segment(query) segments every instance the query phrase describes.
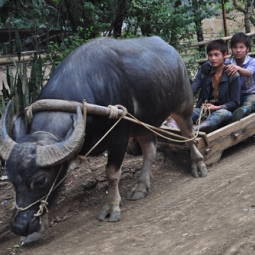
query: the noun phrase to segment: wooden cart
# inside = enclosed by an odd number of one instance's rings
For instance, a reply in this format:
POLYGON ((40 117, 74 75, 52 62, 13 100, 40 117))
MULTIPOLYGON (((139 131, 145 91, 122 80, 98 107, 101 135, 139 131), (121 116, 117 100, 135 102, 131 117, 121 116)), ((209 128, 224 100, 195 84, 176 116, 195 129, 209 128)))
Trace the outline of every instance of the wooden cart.
MULTIPOLYGON (((199 136, 195 139, 197 148, 201 153, 204 157, 204 162, 207 166, 218 162, 220 159, 224 150, 239 143, 252 136, 255 135, 255 113, 253 113, 248 116, 244 118, 239 121, 234 122, 228 125, 207 134, 203 132, 199 132, 199 136)), ((189 148, 184 144, 179 144, 169 141, 165 139, 159 138, 159 144, 163 146, 167 146, 172 147, 178 149, 184 149, 185 147, 189 148)), ((163 126, 161 126, 162 129, 171 131, 180 134, 180 131, 163 126)))

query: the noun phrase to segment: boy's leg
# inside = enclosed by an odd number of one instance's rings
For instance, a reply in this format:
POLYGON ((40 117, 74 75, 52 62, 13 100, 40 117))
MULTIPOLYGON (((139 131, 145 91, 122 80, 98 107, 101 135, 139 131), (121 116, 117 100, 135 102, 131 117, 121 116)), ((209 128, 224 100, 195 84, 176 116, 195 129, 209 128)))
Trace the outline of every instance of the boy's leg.
POLYGON ((197 130, 198 128, 202 131, 206 132, 210 132, 217 129, 218 128, 222 125, 226 124, 231 120, 232 114, 230 111, 223 109, 222 109, 215 111, 211 112, 211 114, 209 118, 205 121, 199 126, 194 130, 197 130))
POLYGON ((217 129, 218 128, 222 125, 226 124, 230 121, 232 116, 232 112, 229 111, 225 109, 219 109, 221 110, 214 111, 211 115, 207 120, 210 124, 213 129, 217 129))
POLYGON ((235 121, 239 120, 244 117, 248 116, 250 113, 255 111, 255 94, 250 94, 252 95, 241 96, 241 102, 242 106, 236 109, 233 113, 233 115, 232 120, 235 121))
POLYGON ((250 113, 254 112, 255 108, 255 94, 253 94, 245 96, 242 106, 243 107, 246 109, 245 114, 245 116, 244 117, 249 115, 250 113))

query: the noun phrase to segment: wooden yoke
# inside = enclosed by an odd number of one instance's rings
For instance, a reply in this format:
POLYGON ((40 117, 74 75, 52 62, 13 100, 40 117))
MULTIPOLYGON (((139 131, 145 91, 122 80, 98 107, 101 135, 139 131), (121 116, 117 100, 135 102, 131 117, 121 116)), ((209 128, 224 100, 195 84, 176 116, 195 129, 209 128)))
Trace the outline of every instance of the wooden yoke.
MULTIPOLYGON (((80 107, 83 112, 84 104, 76 101, 72 101, 53 99, 43 99, 35 102, 30 106, 25 109, 27 111, 27 115, 30 120, 32 119, 34 113, 42 111, 61 111, 66 112, 75 113, 77 107, 80 107)), ((183 142, 189 138, 184 137, 179 134, 172 132, 169 130, 167 131, 161 128, 152 126, 148 124, 141 122, 133 117, 133 118, 125 116, 122 118, 137 124, 142 125, 153 132, 156 132, 157 135, 163 135, 170 139, 174 138, 179 140, 183 142)), ((105 116, 110 116, 111 110, 109 107, 102 106, 86 103, 85 100, 86 106, 87 114, 91 114, 105 116)), ((122 117, 123 113, 124 113, 122 109, 118 109, 117 118, 122 117)), ((201 136, 201 132, 199 132, 199 136, 201 136)))
MULTIPOLYGON (((61 111, 65 112, 76 113, 77 106, 78 108, 79 106, 83 112, 83 103, 72 101, 53 99, 42 99, 44 100, 39 100, 35 102, 30 106, 25 109, 29 112, 31 107, 32 113, 34 113, 42 111, 61 111)), ((110 108, 102 106, 86 103, 87 111, 88 114, 92 114, 105 116, 109 116, 110 114, 110 108)), ((122 116, 123 112, 120 108, 118 111, 118 117, 122 116)))

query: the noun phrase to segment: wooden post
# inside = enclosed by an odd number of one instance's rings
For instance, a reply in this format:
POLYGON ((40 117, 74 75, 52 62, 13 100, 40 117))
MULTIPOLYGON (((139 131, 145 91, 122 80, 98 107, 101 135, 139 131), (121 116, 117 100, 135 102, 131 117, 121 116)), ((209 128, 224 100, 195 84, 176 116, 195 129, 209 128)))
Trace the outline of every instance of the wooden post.
MULTIPOLYGON (((226 8, 223 0, 222 1, 222 12, 223 20, 224 34, 226 38, 228 36, 228 32, 226 18, 226 8)), ((227 40, 227 54, 229 54, 229 44, 227 40)))

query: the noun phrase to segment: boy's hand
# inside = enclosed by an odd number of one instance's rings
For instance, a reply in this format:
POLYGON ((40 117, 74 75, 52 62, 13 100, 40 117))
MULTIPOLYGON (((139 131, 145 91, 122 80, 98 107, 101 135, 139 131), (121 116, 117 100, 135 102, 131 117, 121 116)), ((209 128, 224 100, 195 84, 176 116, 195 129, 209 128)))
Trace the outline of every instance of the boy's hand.
POLYGON ((216 106, 210 103, 205 103, 207 104, 202 104, 201 108, 202 107, 205 106, 212 111, 215 111, 221 109, 221 106, 216 106))
POLYGON ((232 75, 239 71, 239 66, 232 64, 228 64, 230 65, 226 65, 226 69, 225 69, 227 74, 230 75, 232 75))

